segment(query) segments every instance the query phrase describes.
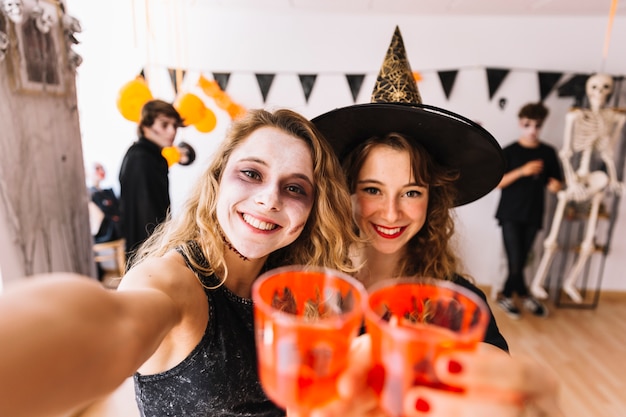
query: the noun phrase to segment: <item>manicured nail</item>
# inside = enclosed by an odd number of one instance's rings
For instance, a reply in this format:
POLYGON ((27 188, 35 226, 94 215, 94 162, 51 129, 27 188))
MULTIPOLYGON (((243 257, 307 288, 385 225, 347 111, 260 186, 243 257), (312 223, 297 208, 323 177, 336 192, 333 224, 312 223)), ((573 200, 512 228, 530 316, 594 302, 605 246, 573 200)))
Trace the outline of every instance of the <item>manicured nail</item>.
POLYGON ((421 398, 418 398, 415 404, 415 409, 418 411, 425 413, 430 411, 430 407, 429 403, 425 400, 421 398))
POLYGON ((452 374, 457 374, 462 372, 463 368, 462 364, 459 362, 455 360, 450 360, 448 364, 448 372, 452 374))

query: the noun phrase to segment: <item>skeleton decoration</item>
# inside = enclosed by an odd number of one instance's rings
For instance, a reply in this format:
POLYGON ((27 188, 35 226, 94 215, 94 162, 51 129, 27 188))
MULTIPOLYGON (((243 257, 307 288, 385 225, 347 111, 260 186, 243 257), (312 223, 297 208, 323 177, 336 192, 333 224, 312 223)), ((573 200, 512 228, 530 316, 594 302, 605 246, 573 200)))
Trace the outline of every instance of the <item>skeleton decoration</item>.
POLYGON ((582 303, 582 298, 576 287, 576 282, 579 275, 594 249, 594 239, 600 206, 606 192, 611 192, 621 196, 623 186, 618 180, 613 153, 619 139, 626 120, 626 115, 606 107, 614 86, 612 76, 605 74, 595 74, 588 79, 586 85, 586 94, 590 104, 590 109, 575 109, 567 114, 563 147, 559 154, 565 175, 566 187, 556 195, 558 200, 550 232, 544 241, 544 252, 531 286, 531 292, 538 298, 546 299, 548 295, 543 286, 548 269, 557 248, 557 237, 567 202, 592 202, 580 249, 579 255, 564 281, 563 290, 575 303, 582 303), (606 171, 591 171, 592 156, 599 155, 606 167, 606 171), (579 161, 576 170, 573 164, 574 159, 579 161))
POLYGON ((22 0, 2 0, 0 7, 6 16, 13 22, 17 24, 21 23, 24 19, 24 5, 22 0))

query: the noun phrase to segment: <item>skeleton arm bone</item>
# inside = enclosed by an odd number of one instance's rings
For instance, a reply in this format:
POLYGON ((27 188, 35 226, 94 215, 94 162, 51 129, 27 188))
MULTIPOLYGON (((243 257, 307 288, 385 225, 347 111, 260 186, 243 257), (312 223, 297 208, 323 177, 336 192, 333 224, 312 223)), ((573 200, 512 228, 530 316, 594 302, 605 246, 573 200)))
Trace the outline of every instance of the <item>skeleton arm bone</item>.
POLYGON ((626 114, 616 113, 615 116, 615 125, 610 137, 605 146, 600 151, 600 155, 606 166, 610 181, 609 186, 610 190, 620 196, 623 192, 623 184, 619 181, 615 165, 614 154, 614 148, 619 142, 621 134, 622 135, 624 126, 626 122, 626 114))
POLYGON ((573 146, 573 138, 575 123, 578 119, 582 117, 582 111, 577 109, 567 112, 565 120, 564 142, 559 154, 562 164, 565 180, 565 191, 570 198, 579 201, 586 200, 587 194, 584 183, 580 181, 580 179, 571 163, 571 159, 574 153, 573 146))
POLYGON ((566 185, 568 187, 572 184, 577 183, 577 178, 570 159, 573 155, 572 144, 572 138, 575 121, 582 113, 578 110, 573 110, 566 114, 565 124, 564 139, 563 145, 559 153, 563 168, 565 177, 566 185))

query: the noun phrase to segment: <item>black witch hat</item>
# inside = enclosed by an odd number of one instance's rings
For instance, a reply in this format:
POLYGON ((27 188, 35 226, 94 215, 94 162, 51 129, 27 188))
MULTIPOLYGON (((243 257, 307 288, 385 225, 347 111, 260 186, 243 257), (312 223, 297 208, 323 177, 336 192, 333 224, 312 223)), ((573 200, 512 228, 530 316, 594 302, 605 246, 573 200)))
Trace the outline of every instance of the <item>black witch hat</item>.
POLYGON ((479 125, 465 117, 443 109, 423 104, 407 58, 402 37, 397 26, 377 79, 370 103, 349 106, 333 110, 314 118, 313 122, 329 141, 341 161, 361 142, 373 136, 383 136, 392 132, 400 133, 418 142, 427 149, 438 163, 458 171, 460 178, 456 181, 457 195, 455 205, 459 206, 477 200, 495 188, 504 174, 505 164, 501 147, 491 134, 479 125))

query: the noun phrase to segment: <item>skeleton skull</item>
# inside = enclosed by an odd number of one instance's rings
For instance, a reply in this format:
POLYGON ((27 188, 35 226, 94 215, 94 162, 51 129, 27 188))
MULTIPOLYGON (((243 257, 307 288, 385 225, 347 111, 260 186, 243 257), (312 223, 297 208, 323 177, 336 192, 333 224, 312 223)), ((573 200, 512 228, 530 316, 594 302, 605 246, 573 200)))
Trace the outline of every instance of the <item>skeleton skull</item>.
POLYGON ((3 0, 0 6, 10 20, 17 24, 22 23, 24 16, 24 6, 22 0, 3 0))
POLYGON ((608 97, 613 91, 613 77, 607 74, 596 74, 589 77, 586 83, 586 94, 589 100, 592 109, 598 109, 608 103, 608 97))

